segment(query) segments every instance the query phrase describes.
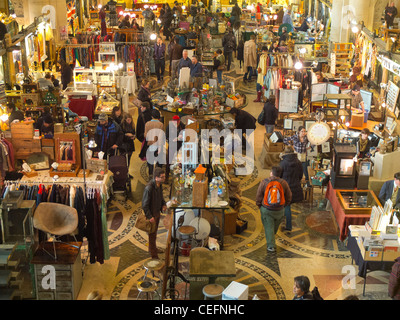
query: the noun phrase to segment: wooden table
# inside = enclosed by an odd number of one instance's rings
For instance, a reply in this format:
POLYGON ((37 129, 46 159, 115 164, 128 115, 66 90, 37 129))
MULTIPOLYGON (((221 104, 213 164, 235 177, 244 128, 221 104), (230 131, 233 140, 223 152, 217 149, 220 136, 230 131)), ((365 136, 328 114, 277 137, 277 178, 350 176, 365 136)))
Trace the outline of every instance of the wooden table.
POLYGON ((214 283, 217 277, 236 277, 236 272, 234 255, 234 251, 199 251, 195 250, 190 252, 190 260, 189 273, 191 277, 209 277, 209 283, 214 283))

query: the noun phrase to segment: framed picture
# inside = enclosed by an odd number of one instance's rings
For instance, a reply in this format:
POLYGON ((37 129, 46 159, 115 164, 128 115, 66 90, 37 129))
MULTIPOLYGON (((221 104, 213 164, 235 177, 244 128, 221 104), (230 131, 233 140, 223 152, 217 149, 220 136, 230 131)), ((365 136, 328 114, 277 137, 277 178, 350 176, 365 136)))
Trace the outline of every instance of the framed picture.
POLYGON ((400 110, 399 106, 398 105, 395 109, 395 112, 394 113, 397 119, 399 118, 400 110))
POLYGON ((287 130, 292 130, 293 128, 293 119, 284 119, 283 128, 287 130))
POLYGON ((388 129, 391 135, 392 135, 397 125, 397 122, 395 121, 394 120, 388 129))
POLYGON ((293 123, 292 130, 297 132, 299 127, 304 125, 303 122, 304 121, 293 121, 293 123))
POLYGON ((325 141, 322 145, 322 153, 329 153, 330 151, 330 143, 328 140, 326 143, 325 141))
POLYGON ((307 132, 311 126, 312 125, 317 122, 314 120, 305 120, 305 128, 307 132))

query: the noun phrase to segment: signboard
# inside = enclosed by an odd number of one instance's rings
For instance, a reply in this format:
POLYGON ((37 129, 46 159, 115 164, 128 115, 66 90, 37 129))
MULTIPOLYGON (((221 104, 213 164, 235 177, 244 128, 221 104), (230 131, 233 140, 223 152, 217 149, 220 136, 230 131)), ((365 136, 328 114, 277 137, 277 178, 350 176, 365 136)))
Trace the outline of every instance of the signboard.
POLYGON ((392 112, 394 112, 398 97, 399 93, 399 87, 398 87, 391 81, 389 81, 387 89, 387 94, 386 99, 387 109, 391 111, 392 112))
POLYGON ((280 88, 279 101, 279 112, 288 113, 297 113, 298 111, 298 102, 299 94, 298 90, 292 89, 284 89, 280 88))

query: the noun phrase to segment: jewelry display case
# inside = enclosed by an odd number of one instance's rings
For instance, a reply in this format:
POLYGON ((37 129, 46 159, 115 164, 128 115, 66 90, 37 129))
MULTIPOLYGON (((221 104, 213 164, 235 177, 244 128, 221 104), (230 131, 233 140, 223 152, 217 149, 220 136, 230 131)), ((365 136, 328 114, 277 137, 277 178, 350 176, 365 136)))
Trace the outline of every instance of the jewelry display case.
POLYGON ((375 194, 372 190, 336 190, 336 194, 342 207, 343 207, 345 214, 370 214, 373 206, 380 206, 380 202, 375 194))

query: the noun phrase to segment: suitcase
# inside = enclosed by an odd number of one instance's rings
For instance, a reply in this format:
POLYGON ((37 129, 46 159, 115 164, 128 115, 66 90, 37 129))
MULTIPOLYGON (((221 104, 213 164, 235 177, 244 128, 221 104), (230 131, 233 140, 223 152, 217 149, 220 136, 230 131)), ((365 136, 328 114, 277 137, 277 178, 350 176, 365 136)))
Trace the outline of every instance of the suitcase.
POLYGON ((110 156, 109 159, 109 170, 113 173, 114 177, 113 189, 116 190, 126 190, 126 187, 129 176, 128 173, 127 155, 116 155, 114 156, 110 156))

